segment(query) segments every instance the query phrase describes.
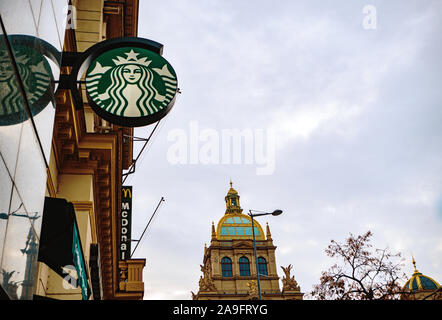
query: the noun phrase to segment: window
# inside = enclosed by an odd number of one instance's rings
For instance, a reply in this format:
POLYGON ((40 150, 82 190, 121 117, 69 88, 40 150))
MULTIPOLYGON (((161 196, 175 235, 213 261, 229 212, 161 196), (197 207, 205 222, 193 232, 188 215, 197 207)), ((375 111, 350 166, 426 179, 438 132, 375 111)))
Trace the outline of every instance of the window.
POLYGON ((239 264, 240 276, 250 276, 250 266, 248 258, 247 258, 243 256, 239 260, 239 264))
POLYGON ((259 257, 258 260, 258 269, 259 275, 263 275, 266 276, 268 275, 267 268, 267 264, 265 258, 261 257, 259 257))
POLYGON ((230 224, 230 223, 234 223, 233 220, 233 218, 229 218, 225 220, 225 223, 230 224))
POLYGON ((230 258, 226 257, 225 257, 221 259, 221 263, 222 275, 224 277, 232 277, 232 262, 230 258))

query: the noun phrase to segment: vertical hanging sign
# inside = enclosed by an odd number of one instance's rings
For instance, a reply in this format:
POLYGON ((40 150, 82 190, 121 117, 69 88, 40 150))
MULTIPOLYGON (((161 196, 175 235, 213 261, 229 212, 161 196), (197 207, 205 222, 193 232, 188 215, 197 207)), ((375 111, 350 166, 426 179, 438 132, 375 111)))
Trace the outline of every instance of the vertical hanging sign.
POLYGON ((131 225, 132 203, 132 186, 122 186, 122 206, 120 226, 121 226, 120 233, 120 260, 125 260, 130 258, 131 248, 131 225))

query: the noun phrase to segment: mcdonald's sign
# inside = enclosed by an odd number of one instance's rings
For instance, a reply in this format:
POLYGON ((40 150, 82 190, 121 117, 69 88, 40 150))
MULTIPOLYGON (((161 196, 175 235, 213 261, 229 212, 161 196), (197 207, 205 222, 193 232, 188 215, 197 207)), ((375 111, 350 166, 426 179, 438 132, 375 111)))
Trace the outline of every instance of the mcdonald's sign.
POLYGON ((132 187, 129 187, 125 186, 127 187, 122 187, 122 197, 125 198, 132 198, 132 187))
POLYGON ((132 204, 132 186, 122 186, 122 206, 120 222, 120 260, 125 260, 130 258, 131 250, 131 226, 132 204))

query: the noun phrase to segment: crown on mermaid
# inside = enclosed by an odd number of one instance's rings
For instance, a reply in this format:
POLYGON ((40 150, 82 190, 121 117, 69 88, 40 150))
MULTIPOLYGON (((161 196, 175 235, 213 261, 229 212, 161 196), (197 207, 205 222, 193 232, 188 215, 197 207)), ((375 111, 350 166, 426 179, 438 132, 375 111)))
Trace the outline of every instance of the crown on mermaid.
POLYGON ((135 64, 145 66, 147 67, 152 62, 147 60, 147 57, 139 58, 138 60, 137 56, 140 54, 135 52, 132 49, 124 54, 128 57, 124 58, 120 56, 117 56, 117 59, 112 59, 115 64, 115 65, 130 64, 135 64))

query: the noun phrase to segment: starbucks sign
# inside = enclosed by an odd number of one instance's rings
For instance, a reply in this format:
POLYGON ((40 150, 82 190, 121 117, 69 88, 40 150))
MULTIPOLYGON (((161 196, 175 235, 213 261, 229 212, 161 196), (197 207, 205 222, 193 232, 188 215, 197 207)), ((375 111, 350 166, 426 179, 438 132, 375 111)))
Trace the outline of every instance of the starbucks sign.
MULTIPOLYGON (((56 49, 48 43, 35 37, 24 35, 10 35, 8 39, 11 45, 16 65, 22 82, 23 88, 26 93, 27 102, 29 106, 29 112, 34 116, 38 114, 54 100, 54 81, 52 71, 47 58, 58 64, 59 55, 56 49)), ((5 41, 0 42, 0 126, 7 126, 20 123, 28 119, 28 112, 26 109, 17 79, 17 75, 14 71, 11 59, 7 52, 5 41)))
POLYGON ((124 46, 114 46, 99 54, 95 53, 86 71, 85 84, 89 103, 93 109, 99 116, 108 121, 119 125, 131 127, 148 125, 161 119, 169 112, 175 101, 177 90, 177 76, 172 66, 158 53, 137 44, 124 43, 124 46))

